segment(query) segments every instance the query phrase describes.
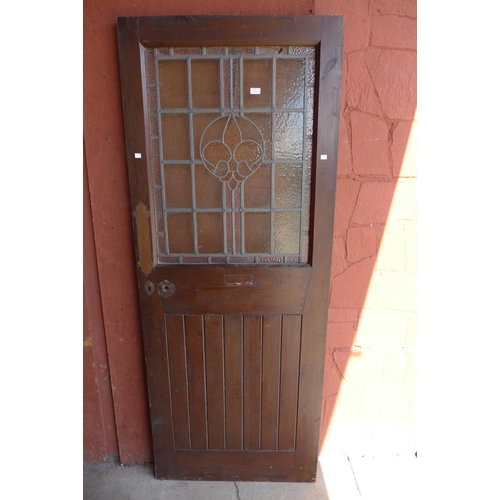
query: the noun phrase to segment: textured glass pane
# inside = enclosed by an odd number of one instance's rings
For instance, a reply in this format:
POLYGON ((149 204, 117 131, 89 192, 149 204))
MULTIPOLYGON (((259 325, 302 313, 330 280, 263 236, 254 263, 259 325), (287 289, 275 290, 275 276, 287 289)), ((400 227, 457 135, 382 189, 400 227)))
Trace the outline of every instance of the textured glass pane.
POLYGON ((159 258, 159 262, 162 263, 177 263, 179 262, 179 258, 177 257, 164 256, 160 256, 159 258))
POLYGON ((159 134, 158 121, 158 116, 156 112, 157 111, 152 111, 149 116, 149 130, 150 136, 158 136, 159 134))
POLYGON ((287 52, 287 47, 283 46, 261 46, 257 48, 258 50, 258 54, 275 54, 277 55, 282 54, 286 54, 287 52))
POLYGON ((173 50, 173 54, 176 55, 197 55, 201 54, 201 47, 188 47, 184 48, 174 48, 173 50))
POLYGON ((240 108, 240 60, 235 58, 231 59, 232 65, 232 77, 233 91, 232 89, 233 95, 233 108, 240 108))
POLYGON ((161 185, 162 181, 161 176, 160 166, 159 149, 159 139, 150 139, 150 159, 152 167, 153 183, 155 185, 161 185))
POLYGON ((163 212, 162 210, 160 211, 155 212, 156 230, 159 232, 164 231, 164 223, 163 212))
POLYGON ((243 63, 243 81, 244 103, 245 108, 255 108, 270 107, 272 102, 272 59, 245 59, 243 63), (256 88, 260 89, 260 94, 251 94, 251 88, 256 88))
POLYGON ((207 263, 208 261, 208 257, 204 256, 199 257, 183 256, 182 259, 182 263, 187 263, 185 264, 194 263, 207 263))
POLYGON ((276 59, 276 106, 279 108, 304 108, 305 75, 305 59, 276 59))
POLYGON ((228 50, 228 54, 233 55, 245 55, 243 54, 249 55, 253 55, 255 50, 254 47, 250 46, 245 46, 247 47, 229 47, 228 50))
POLYGON ((174 49, 166 47, 161 47, 163 48, 158 48, 156 49, 158 57, 159 56, 169 56, 172 50, 174 49))
POLYGON ((148 107, 150 111, 152 111, 156 112, 157 107, 156 88, 157 87, 150 87, 147 89, 148 97, 148 107))
POLYGON ((211 262, 214 263, 225 263, 226 261, 226 257, 211 256, 211 262))
POLYGON ((191 60, 192 104, 194 108, 220 108, 220 78, 219 61, 212 59, 191 60))
POLYGON ((301 160, 303 155, 302 151, 303 147, 303 113, 276 113, 276 120, 275 143, 275 154, 276 158, 283 159, 301 160))
POLYGON ((239 257, 229 257, 229 263, 254 263, 255 261, 254 257, 241 257, 237 256, 239 257))
POLYGON ((299 253, 300 231, 300 212, 276 212, 274 215, 274 253, 299 253))
POLYGON ((197 213, 197 231, 198 249, 199 253, 223 253, 222 213, 197 213))
POLYGON ((270 113, 245 113, 245 117, 252 121, 259 130, 264 140, 264 159, 271 159, 272 151, 272 118, 270 113))
POLYGON ((231 108, 231 80, 230 59, 223 59, 223 76, 224 98, 224 108, 231 108))
POLYGON ((154 57, 154 53, 153 49, 147 49, 146 55, 146 59, 147 83, 155 83, 155 70, 154 57))
POLYGON ((164 165, 165 186, 166 204, 167 208, 191 208, 192 204, 191 185, 191 169, 190 165, 164 165))
POLYGON ((202 208, 218 208, 222 207, 222 189, 223 183, 211 173, 202 165, 195 165, 195 180, 196 206, 202 208))
POLYGON ((283 263, 284 261, 284 257, 258 257, 257 260, 257 262, 264 263, 283 263))
POLYGON ((309 84, 313 84, 315 80, 315 58, 312 57, 308 59, 308 82, 309 84))
POLYGON ((308 55, 306 54, 313 55, 315 54, 315 47, 313 46, 294 46, 289 48, 290 54, 298 55, 301 54, 308 55))
POLYGON ((206 47, 206 54, 209 55, 223 55, 224 51, 224 48, 222 47, 206 47))
MULTIPOLYGON (((238 210, 232 213, 234 220, 234 253, 242 253, 241 223, 242 216, 241 212, 238 210)), ((232 207, 238 209, 241 207, 241 184, 239 184, 236 189, 232 191, 232 207)))
POLYGON ((163 60, 158 62, 158 75, 160 95, 160 108, 188 108, 187 81, 187 64, 185 60, 163 60))
POLYGON ((166 247, 164 234, 159 234, 157 237, 158 249, 159 253, 164 254, 166 253, 166 247))
POLYGON ((193 223, 191 213, 168 213, 167 218, 169 249, 169 253, 194 253, 193 223))
POLYGON ((161 188, 156 188, 153 190, 154 206, 154 210, 157 211, 162 211, 163 209, 162 195, 162 191, 161 188))
POLYGON ((312 139, 308 138, 306 141, 306 184, 310 185, 311 183, 312 169, 312 139))
POLYGON ((189 120, 187 114, 162 114, 162 133, 163 155, 163 159, 168 160, 190 160, 189 132, 189 120))
POLYGON ((308 87, 307 92, 307 106, 308 112, 306 116, 306 134, 308 135, 312 135, 313 133, 313 115, 312 111, 314 106, 314 88, 312 87, 308 87))
POLYGON ((304 197, 304 203, 305 207, 303 217, 303 231, 305 232, 309 231, 310 221, 310 205, 309 207, 310 199, 310 191, 306 190, 304 197))
POLYGON ((234 222, 234 253, 238 254, 243 252, 242 251, 241 228, 241 223, 242 215, 239 211, 237 212, 233 212, 234 222))
POLYGON ((247 212, 244 214, 245 220, 245 253, 270 253, 270 213, 264 212, 247 212))
POLYGON ((276 207, 283 208, 301 208, 302 184, 302 165, 289 165, 276 165, 275 170, 275 195, 274 199, 276 207))
POLYGON ((289 256, 286 257, 286 262, 289 263, 299 263, 300 261, 299 257, 289 256))
POLYGON ((253 208, 270 207, 271 199, 271 170, 270 165, 261 165, 259 169, 249 177, 247 179, 244 184, 244 204, 245 208, 253 208))
POLYGON ((305 235, 302 235, 302 253, 301 258, 302 262, 308 262, 309 246, 309 237, 307 234, 303 234, 305 235))
POLYGON ((311 213, 308 207, 304 212, 302 224, 302 230, 305 232, 309 231, 309 229, 311 222, 311 213))

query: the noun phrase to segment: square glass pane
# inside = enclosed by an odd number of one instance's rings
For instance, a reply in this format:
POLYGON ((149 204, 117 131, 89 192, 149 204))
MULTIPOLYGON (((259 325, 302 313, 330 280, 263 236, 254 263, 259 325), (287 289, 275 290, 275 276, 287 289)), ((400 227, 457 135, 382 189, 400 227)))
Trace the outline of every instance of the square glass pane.
POLYGON ((173 165, 169 164, 164 166, 164 169, 166 208, 191 208, 192 204, 191 183, 191 169, 190 165, 173 165))
POLYGON ((244 108, 255 108, 270 107, 272 103, 272 59, 243 59, 243 78, 244 108), (251 88, 260 89, 260 94, 251 94, 251 88))
POLYGON ((259 130, 264 140, 264 159, 272 159, 272 117, 271 113, 262 113, 245 113, 245 118, 251 120, 259 130))
POLYGON ((191 75, 192 97, 192 104, 193 108, 220 108, 220 71, 219 60, 213 59, 195 59, 191 61, 191 75))
POLYGON ((293 165, 295 164, 277 165, 275 168, 275 191, 274 202, 276 207, 283 208, 301 208, 302 186, 302 164, 293 165))
POLYGON ((274 215, 274 253, 289 253, 294 254, 299 253, 301 232, 300 229, 300 212, 276 212, 274 215))
POLYGON ((305 59, 276 59, 276 106, 279 108, 304 108, 305 79, 305 59))
POLYGON ((269 208, 271 205, 271 169, 270 165, 261 165, 258 170, 248 177, 244 183, 243 189, 244 197, 244 204, 245 208, 269 208))
POLYGON ((198 253, 222 253, 224 248, 223 243, 222 213, 196 213, 197 227, 197 233, 198 253))
POLYGON ((270 228, 270 222, 271 220, 269 212, 245 212, 244 215, 245 239, 245 253, 270 253, 270 237, 271 233, 270 228))
POLYGON ((190 160, 190 155, 189 124, 189 119, 187 114, 162 114, 161 116, 163 155, 163 160, 190 160))
POLYGON ((188 108, 187 77, 187 60, 160 60, 158 63, 158 77, 160 96, 160 108, 188 108))
POLYGON ((196 207, 201 208, 218 208, 222 207, 222 184, 218 178, 211 173, 202 165, 195 165, 195 183, 196 203, 196 207))
POLYGON ((275 157, 281 159, 302 160, 303 154, 303 128, 304 126, 303 113, 276 113, 275 149, 275 157))
POLYGON ((191 213, 167 213, 167 218, 169 253, 194 253, 193 221, 191 213))

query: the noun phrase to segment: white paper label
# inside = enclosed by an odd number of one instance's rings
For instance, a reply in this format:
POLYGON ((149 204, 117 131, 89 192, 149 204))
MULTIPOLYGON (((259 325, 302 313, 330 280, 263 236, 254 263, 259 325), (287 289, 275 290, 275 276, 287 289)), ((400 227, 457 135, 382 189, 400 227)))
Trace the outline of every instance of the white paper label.
POLYGON ((140 153, 135 153, 135 158, 142 158, 142 154, 140 153))
POLYGON ((320 158, 322 160, 326 160, 327 159, 327 155, 321 155, 320 158))
POLYGON ((261 88, 250 88, 250 94, 254 94, 259 95, 261 94, 261 88))

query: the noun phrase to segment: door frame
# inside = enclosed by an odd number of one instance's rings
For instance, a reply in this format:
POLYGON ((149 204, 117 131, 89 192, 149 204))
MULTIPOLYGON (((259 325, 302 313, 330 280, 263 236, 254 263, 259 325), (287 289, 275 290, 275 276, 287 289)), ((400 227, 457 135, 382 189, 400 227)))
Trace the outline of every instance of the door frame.
MULTIPOLYGON (((300 349, 299 392, 295 465, 294 481, 314 481, 316 474, 320 427, 324 360, 330 287, 331 256, 333 244, 333 230, 340 107, 343 31, 343 16, 183 16, 161 17, 117 17, 118 41, 126 146, 134 236, 141 315, 145 351, 155 464, 157 477, 168 477, 168 473, 157 473, 175 467, 169 418, 170 398, 167 387, 153 378, 153 373, 167 376, 165 366, 152 353, 164 350, 163 326, 156 313, 163 310, 162 299, 158 293, 150 294, 151 282, 160 283, 151 277, 156 263, 156 254, 150 215, 154 208, 149 205, 149 200, 153 199, 150 164, 146 73, 144 69, 145 47, 215 46, 236 45, 316 45, 316 81, 313 137, 311 218, 309 264, 311 270, 303 317, 308 330, 300 349), (144 168, 148 175, 138 175, 144 168)), ((288 480, 282 477, 267 477, 257 474, 253 480, 288 480)), ((157 266, 168 267, 165 263, 157 266)))

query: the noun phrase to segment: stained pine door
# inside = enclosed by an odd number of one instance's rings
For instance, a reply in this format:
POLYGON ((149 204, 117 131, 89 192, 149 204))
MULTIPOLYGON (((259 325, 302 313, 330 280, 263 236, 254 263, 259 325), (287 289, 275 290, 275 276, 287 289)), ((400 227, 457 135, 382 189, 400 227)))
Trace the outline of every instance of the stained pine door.
POLYGON ((117 18, 124 117, 137 264, 156 474, 158 478, 185 479, 308 481, 315 480, 318 445, 332 241, 342 52, 342 18, 327 16, 262 17, 214 16, 206 17, 117 18))

